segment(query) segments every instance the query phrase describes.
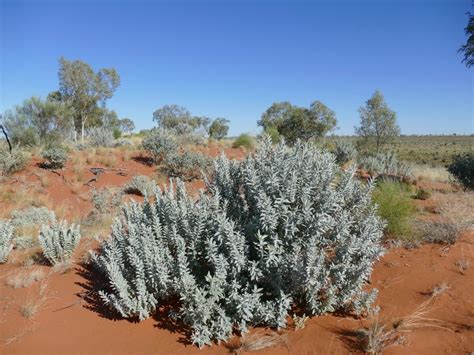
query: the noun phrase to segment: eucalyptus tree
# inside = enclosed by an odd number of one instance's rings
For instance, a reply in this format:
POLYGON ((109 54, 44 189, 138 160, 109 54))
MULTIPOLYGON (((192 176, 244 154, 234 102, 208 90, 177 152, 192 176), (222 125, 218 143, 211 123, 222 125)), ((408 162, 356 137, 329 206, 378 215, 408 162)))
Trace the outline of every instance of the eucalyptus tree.
POLYGON ((400 134, 400 129, 397 123, 397 118, 396 113, 389 108, 381 91, 376 90, 370 99, 366 101, 365 106, 359 108, 360 120, 360 126, 354 128, 356 133, 360 138, 359 143, 360 146, 364 146, 368 150, 370 150, 374 144, 377 152, 387 143, 400 134))
POLYGON ((217 118, 212 121, 212 122, 209 128, 209 137, 217 139, 221 139, 227 136, 229 128, 229 120, 228 120, 224 118, 217 118))
POLYGON ((462 62, 464 62, 468 68, 474 65, 474 15, 468 11, 469 20, 466 29, 465 27, 465 32, 468 37, 466 42, 459 50, 459 52, 464 54, 464 58, 463 58, 462 62))
POLYGON ((59 90, 62 100, 69 103, 74 109, 74 124, 76 133, 80 132, 82 141, 84 140, 85 130, 88 125, 94 125, 94 120, 101 116, 102 110, 105 106, 106 101, 112 97, 117 88, 120 84, 120 77, 116 70, 112 68, 103 68, 95 72, 91 66, 83 61, 79 60, 75 60, 71 61, 61 57, 59 61, 60 66, 58 75, 59 77, 59 90))

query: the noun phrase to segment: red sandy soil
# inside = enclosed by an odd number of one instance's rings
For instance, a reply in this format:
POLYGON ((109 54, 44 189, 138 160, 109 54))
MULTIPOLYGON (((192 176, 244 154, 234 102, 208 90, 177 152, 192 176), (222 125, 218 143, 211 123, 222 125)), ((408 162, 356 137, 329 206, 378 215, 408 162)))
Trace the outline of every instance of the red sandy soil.
MULTIPOLYGON (((230 350, 223 344, 205 347, 201 350, 189 343, 186 329, 169 321, 163 309, 153 318, 137 323, 122 319, 112 319, 102 308, 86 297, 88 291, 98 280, 89 272, 77 264, 66 273, 54 272, 50 266, 35 265, 26 268, 17 264, 7 263, 0 266, 0 354, 227 354, 230 350), (41 282, 36 282, 28 288, 12 288, 6 284, 9 279, 20 272, 40 268, 48 275, 43 283, 47 283, 45 302, 33 318, 27 320, 21 313, 21 307, 28 300, 37 299, 41 282)), ((423 245, 416 249, 392 248, 376 263, 369 286, 379 288, 377 303, 380 307, 379 319, 381 323, 391 323, 400 318, 410 315, 420 306, 429 302, 428 312, 425 317, 442 321, 443 326, 438 328, 423 326, 403 334, 406 340, 401 344, 387 349, 385 354, 466 354, 474 351, 474 233, 466 234, 454 245, 448 247, 439 245, 423 245), (445 291, 435 297, 431 294, 435 287, 445 284, 445 291), (456 264, 462 260, 470 261, 470 267, 461 271, 456 264)), ((259 351, 258 354, 337 354, 362 353, 357 347, 354 331, 368 325, 372 320, 365 318, 357 319, 347 315, 325 315, 308 320, 304 329, 296 330, 291 326, 281 332, 288 337, 287 345, 259 351)), ((72 206, 70 213, 87 215, 91 208, 90 202, 79 197, 81 193, 88 193, 92 187, 82 186, 80 193, 73 193, 67 181, 72 178, 69 164, 59 175, 49 172, 50 186, 46 188, 47 194, 56 205, 72 206)), ((116 168, 127 168, 127 176, 116 175, 116 171, 109 171, 99 177, 98 182, 91 184, 97 187, 123 185, 134 175, 154 176, 154 168, 132 160, 123 161, 119 157, 116 168)), ((21 174, 34 184, 37 177, 31 174, 42 170, 34 165, 21 174)), ((434 211, 431 200, 416 202, 430 214, 434 211)), ((203 186, 201 181, 190 184, 193 191, 203 186)), ((94 176, 87 171, 92 166, 85 166, 86 181, 94 176)), ((244 153, 239 150, 230 150, 240 159, 244 153)), ((15 177, 9 183, 21 185, 25 183, 15 182, 15 177)), ((230 342, 236 345, 240 340, 236 338, 230 342)), ((251 332, 262 332, 266 330, 255 329, 251 332)), ((216 150, 207 154, 218 155, 216 150)))

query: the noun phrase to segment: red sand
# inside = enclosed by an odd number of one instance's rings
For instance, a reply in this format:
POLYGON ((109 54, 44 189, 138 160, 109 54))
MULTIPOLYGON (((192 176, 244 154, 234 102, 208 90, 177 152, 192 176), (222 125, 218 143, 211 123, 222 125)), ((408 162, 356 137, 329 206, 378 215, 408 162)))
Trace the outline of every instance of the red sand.
MULTIPOLYGON (((167 318, 158 316, 140 323, 106 318, 101 310, 96 310, 83 298, 94 279, 94 275, 88 275, 78 264, 66 274, 52 273, 49 266, 32 266, 29 270, 39 268, 49 273, 46 303, 30 321, 22 316, 20 310, 26 300, 38 297, 39 281, 27 288, 12 288, 5 284, 9 278, 24 269, 20 265, 0 264, 0 354, 225 354, 230 352, 223 344, 206 347, 201 350, 190 344, 185 335, 186 330, 168 322, 167 318)), ((391 321, 410 314, 431 297, 430 293, 436 285, 447 284, 449 288, 434 299, 426 317, 442 320, 449 325, 449 329, 422 327, 406 334, 404 344, 389 348, 385 354, 465 354, 474 351, 474 234, 467 234, 453 246, 424 245, 419 248, 409 250, 402 248, 391 249, 375 266, 370 286, 378 288, 380 292, 376 302, 381 308, 380 321, 391 321), (456 263, 462 259, 470 261, 470 267, 461 273, 456 263)), ((327 315, 310 319, 302 330, 289 329, 282 331, 289 337, 288 346, 261 350, 258 354, 338 354, 361 353, 351 342, 350 332, 367 325, 367 320, 344 316, 327 315)), ((61 176, 50 173, 51 183, 46 192, 55 204, 72 205, 71 214, 86 213, 92 208, 90 202, 79 198, 61 176)), ((95 186, 121 186, 134 175, 153 175, 155 168, 130 160, 123 164, 129 174, 124 177, 110 171, 100 176, 95 186)), ((33 165, 22 174, 33 183, 37 177, 27 174, 41 170, 33 165)), ((69 164, 61 173, 67 179, 72 177, 69 164)), ((431 200, 418 203, 430 212, 431 200)), ((190 184, 193 191, 203 186, 201 181, 190 184)), ((86 180, 94 176, 87 171, 92 166, 85 166, 86 180)), ((91 187, 83 186, 81 192, 87 193, 91 187)), ((241 150, 232 153, 241 158, 241 150)))

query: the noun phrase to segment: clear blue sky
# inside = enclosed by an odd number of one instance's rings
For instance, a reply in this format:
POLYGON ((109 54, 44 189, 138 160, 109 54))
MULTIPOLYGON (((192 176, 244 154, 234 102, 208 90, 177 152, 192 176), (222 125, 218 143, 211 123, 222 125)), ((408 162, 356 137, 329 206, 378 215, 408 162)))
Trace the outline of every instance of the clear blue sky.
POLYGON ((383 91, 388 103, 398 114, 399 123, 404 134, 473 133, 473 73, 461 63, 462 56, 456 51, 465 41, 466 11, 473 10, 470 0, 276 1, 65 1, 42 1, 0 0, 1 51, 0 56, 0 112, 8 109, 33 95, 44 97, 58 86, 57 78, 58 58, 82 59, 96 68, 113 66, 121 75, 121 85, 108 105, 122 117, 132 117, 139 129, 152 127, 152 112, 162 105, 175 103, 187 107, 193 114, 228 118, 231 122, 231 134, 259 131, 256 122, 262 113, 272 102, 287 100, 304 107, 314 100, 321 100, 336 112, 339 122, 338 134, 351 134, 359 119, 357 110, 377 88, 383 91))

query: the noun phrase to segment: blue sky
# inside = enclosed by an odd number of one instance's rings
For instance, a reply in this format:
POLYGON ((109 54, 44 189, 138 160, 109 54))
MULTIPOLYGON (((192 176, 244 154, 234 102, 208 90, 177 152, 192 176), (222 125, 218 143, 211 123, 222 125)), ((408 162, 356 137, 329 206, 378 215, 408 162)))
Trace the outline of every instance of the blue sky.
POLYGON ((214 117, 227 117, 231 122, 231 134, 260 132, 256 122, 264 110, 274 102, 288 100, 297 105, 307 106, 314 100, 321 100, 336 112, 340 128, 337 134, 352 134, 354 125, 359 122, 358 109, 376 89, 382 90, 390 107, 397 112, 403 134, 473 133, 473 74, 461 62, 462 57, 456 51, 465 41, 466 12, 472 9, 470 0, 276 1, 65 1, 18 1, 0 0, 1 51, 0 56, 0 112, 9 109, 31 95, 44 97, 58 86, 57 74, 59 57, 84 60, 96 68, 115 67, 121 76, 121 85, 107 105, 122 117, 131 117, 139 129, 152 127, 152 111, 165 104, 185 105, 193 114, 214 117))

